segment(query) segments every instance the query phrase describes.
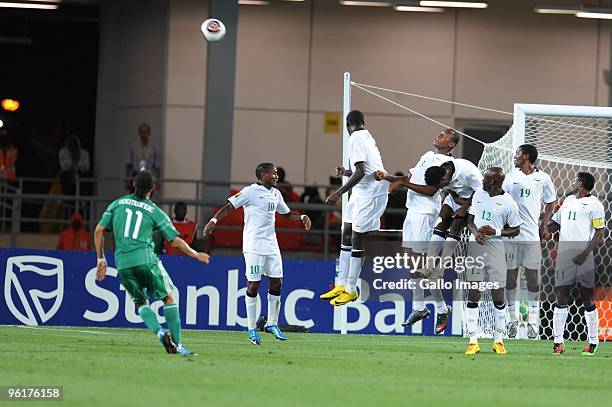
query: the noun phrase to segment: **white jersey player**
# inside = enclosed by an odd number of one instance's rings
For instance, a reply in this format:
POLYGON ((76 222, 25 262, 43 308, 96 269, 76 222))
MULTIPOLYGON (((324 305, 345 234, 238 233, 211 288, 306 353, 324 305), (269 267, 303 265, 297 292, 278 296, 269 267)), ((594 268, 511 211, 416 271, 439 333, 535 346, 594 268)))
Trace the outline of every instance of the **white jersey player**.
POLYGON ((343 218, 344 226, 350 225, 352 231, 351 236, 351 254, 348 267, 348 271, 341 266, 339 282, 332 290, 320 296, 324 299, 331 298, 330 305, 339 306, 358 299, 356 286, 364 259, 367 234, 380 228, 380 219, 386 207, 388 196, 389 185, 387 181, 380 182, 374 177, 377 171, 385 171, 380 152, 373 137, 365 127, 365 121, 363 113, 355 110, 348 113, 346 120, 347 128, 350 135, 348 145, 349 160, 351 167, 351 174, 349 180, 340 188, 326 199, 326 203, 333 206, 345 192, 352 191, 348 206, 343 209, 343 218))
MULTIPOLYGON (((510 195, 501 189, 505 175, 502 169, 497 167, 492 167, 486 171, 482 184, 482 189, 475 192, 472 197, 468 220, 468 227, 471 233, 468 249, 468 259, 473 259, 475 264, 481 263, 482 267, 477 266, 466 269, 466 279, 470 282, 482 282, 486 280, 496 286, 491 289, 491 295, 495 310, 495 329, 493 351, 499 354, 507 353, 503 341, 503 334, 505 326, 506 307, 504 293, 506 279, 505 248, 502 237, 513 237, 519 235, 522 221, 519 215, 518 207, 510 195)), ((468 293, 468 300, 466 310, 466 322, 468 334, 470 338, 466 354, 471 355, 479 353, 480 349, 477 339, 477 333, 479 314, 479 304, 481 292, 478 288, 469 288, 468 293)))
POLYGON ((285 202, 279 190, 275 188, 278 179, 277 168, 271 163, 263 163, 258 165, 255 172, 258 182, 244 188, 238 193, 228 199, 228 203, 216 213, 212 219, 208 222, 204 230, 204 236, 212 232, 217 222, 225 217, 230 211, 244 207, 243 251, 246 265, 247 288, 245 297, 248 325, 248 334, 250 342, 255 345, 259 345, 261 341, 258 331, 256 331, 258 291, 262 275, 268 276, 269 285, 267 322, 264 329, 280 340, 287 340, 278 326, 283 270, 282 260, 275 230, 275 222, 276 212, 284 215, 290 220, 303 222, 305 229, 310 229, 311 222, 307 215, 302 215, 290 209, 285 202))
MULTIPOLYGON (((454 160, 451 152, 460 141, 459 134, 452 129, 448 128, 438 134, 432 143, 436 151, 429 151, 422 155, 415 166, 409 170, 410 175, 406 177, 385 177, 392 182, 399 181, 409 189, 407 196, 406 207, 408 209, 403 226, 402 240, 411 253, 425 254, 433 234, 433 226, 440 212, 440 188, 447 186, 450 179, 450 167, 445 167, 442 181, 438 187, 426 186, 425 177, 425 172, 432 168, 439 167, 444 163, 454 160)), ((418 280, 413 291, 412 312, 403 325, 408 327, 421 320, 429 317, 430 311, 425 307, 424 292, 418 280)), ((448 323, 448 314, 450 309, 446 304, 441 290, 432 288, 430 292, 434 302, 437 316, 434 331, 439 334, 444 331, 448 323)), ((419 274, 414 274, 415 279, 419 274)))
POLYGON ((593 251, 601 242, 606 223, 603 204, 594 196, 590 195, 595 183, 593 175, 587 172, 580 172, 576 174, 575 189, 575 194, 567 197, 560 208, 554 215, 550 224, 551 231, 560 230, 555 273, 556 303, 554 308, 553 323, 554 338, 553 353, 560 354, 565 351, 564 334, 568 312, 569 294, 572 287, 577 283, 582 303, 585 309, 584 314, 587 323, 588 343, 581 355, 590 356, 595 354, 599 345, 598 332, 598 315, 594 300, 595 266, 593 251))
POLYGON ((535 146, 526 144, 518 147, 514 159, 515 169, 507 174, 502 188, 509 193, 518 205, 521 218, 523 222, 520 235, 506 241, 506 260, 508 272, 506 288, 506 295, 510 320, 507 327, 508 337, 515 338, 517 334, 518 316, 516 293, 519 267, 524 267, 528 293, 529 309, 529 319, 527 331, 528 338, 535 339, 538 335, 539 305, 538 299, 539 289, 539 272, 542 259, 542 253, 540 241, 549 238, 547 225, 552 215, 557 197, 555 188, 550 176, 533 166, 538 156, 538 152, 535 146), (543 221, 539 224, 542 205, 545 205, 543 221))

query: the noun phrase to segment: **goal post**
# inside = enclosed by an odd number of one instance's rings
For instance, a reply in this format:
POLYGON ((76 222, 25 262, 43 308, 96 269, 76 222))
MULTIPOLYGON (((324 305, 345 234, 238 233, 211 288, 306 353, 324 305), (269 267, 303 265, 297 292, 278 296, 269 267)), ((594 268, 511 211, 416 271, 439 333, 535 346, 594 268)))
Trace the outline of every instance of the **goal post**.
MULTIPOLYGON (((483 171, 492 166, 499 166, 508 171, 512 170, 514 153, 521 144, 533 144, 539 151, 536 167, 550 175, 557 191, 559 203, 568 193, 578 171, 588 171, 594 175, 596 183, 592 193, 603 203, 606 217, 606 230, 603 241, 595 251, 596 275, 596 304, 599 311, 601 340, 612 340, 612 246, 608 242, 611 230, 612 195, 609 190, 612 177, 612 107, 529 104, 514 104, 513 126, 504 137, 493 143, 485 144, 478 168, 483 171)), ((540 272, 541 278, 539 328, 539 337, 548 339, 552 338, 552 313, 555 300, 554 283, 554 266, 556 251, 554 242, 547 242, 543 247, 543 260, 540 272)), ((574 317, 567 322, 570 339, 585 339, 586 329, 582 316, 583 307, 579 300, 570 303, 570 314, 574 317)), ((481 314, 481 322, 484 318, 484 331, 489 334, 493 328, 492 313, 481 314)), ((526 300, 524 276, 521 271, 522 280, 516 289, 524 291, 517 294, 517 299, 526 300)))

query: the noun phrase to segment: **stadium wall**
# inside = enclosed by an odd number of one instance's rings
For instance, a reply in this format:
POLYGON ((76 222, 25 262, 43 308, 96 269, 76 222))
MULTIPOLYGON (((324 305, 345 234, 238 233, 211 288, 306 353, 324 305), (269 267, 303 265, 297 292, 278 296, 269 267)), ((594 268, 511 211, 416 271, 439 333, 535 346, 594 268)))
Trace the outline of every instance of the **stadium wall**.
MULTIPOLYGON (((278 2, 265 7, 241 6, 239 18, 234 129, 232 153, 232 179, 249 182, 256 162, 273 160, 285 168, 289 181, 326 184, 331 169, 341 158, 340 134, 324 132, 324 113, 341 111, 341 74, 349 70, 356 81, 511 111, 514 102, 586 105, 607 105, 608 91, 602 72, 609 67, 610 26, 597 20, 533 13, 534 1, 513 2, 493 0, 487 10, 448 11, 444 13, 399 13, 387 8, 345 7, 336 1, 316 0, 301 2, 278 2)), ((201 165, 204 106, 206 46, 197 27, 207 15, 206 2, 194 0, 138 0, 129 2, 104 1, 102 9, 100 75, 96 147, 98 175, 116 174, 117 168, 107 168, 136 137, 136 124, 148 120, 153 126, 153 137, 163 149, 163 174, 167 177, 197 178, 201 165)), ((407 170, 428 147, 439 127, 354 89, 353 106, 367 112, 367 122, 377 139, 388 171, 407 170)), ((510 117, 437 103, 421 101, 404 96, 391 98, 449 125, 465 120, 510 122, 510 117)), ((196 193, 186 186, 165 188, 166 197, 182 197, 196 193)))

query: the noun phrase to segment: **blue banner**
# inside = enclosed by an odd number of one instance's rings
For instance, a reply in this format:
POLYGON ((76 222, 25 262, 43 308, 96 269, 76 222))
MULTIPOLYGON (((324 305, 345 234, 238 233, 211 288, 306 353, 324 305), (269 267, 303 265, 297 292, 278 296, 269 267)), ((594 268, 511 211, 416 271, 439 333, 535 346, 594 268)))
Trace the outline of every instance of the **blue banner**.
MULTIPOLYGON (((103 282, 95 281, 96 267, 96 254, 61 251, 0 249, 0 281, 4 282, 3 298, 0 302, 0 324, 125 327, 142 327, 142 323, 129 296, 119 282, 112 252, 106 256, 109 260, 107 276, 103 282)), ((339 333, 344 327, 348 333, 377 334, 416 334, 431 335, 435 321, 432 317, 410 328, 400 326, 410 313, 410 304, 403 301, 355 302, 343 307, 334 307, 319 299, 319 294, 328 290, 334 275, 334 262, 285 260, 280 319, 279 324, 299 325, 320 333, 339 333)), ((247 324, 244 297, 246 289, 245 265, 242 257, 213 257, 209 265, 204 265, 189 258, 177 256, 160 256, 176 287, 175 296, 178 300, 183 326, 188 329, 244 330, 247 324)), ((264 316, 267 312, 267 283, 264 277, 260 289, 258 309, 264 316)), ((452 314, 453 318, 446 330, 445 335, 461 335, 461 316, 452 314)), ((160 322, 164 322, 161 300, 150 304, 158 314, 160 322)))

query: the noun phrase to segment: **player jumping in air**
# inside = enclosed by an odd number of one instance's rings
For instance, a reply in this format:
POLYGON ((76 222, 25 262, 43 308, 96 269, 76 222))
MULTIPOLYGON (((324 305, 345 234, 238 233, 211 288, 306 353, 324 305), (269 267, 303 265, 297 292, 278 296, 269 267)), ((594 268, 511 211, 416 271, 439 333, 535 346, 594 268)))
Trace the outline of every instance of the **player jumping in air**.
POLYGON ((108 206, 95 230, 94 239, 97 256, 97 280, 102 281, 105 277, 107 265, 104 255, 104 230, 112 231, 115 239, 115 262, 121 284, 125 287, 135 304, 138 312, 147 327, 155 333, 168 353, 175 353, 183 355, 195 355, 182 345, 180 317, 178 307, 174 300, 173 291, 174 287, 171 279, 154 251, 152 236, 154 230, 159 230, 176 250, 205 264, 209 262, 209 254, 197 252, 190 248, 173 226, 167 215, 149 199, 155 187, 155 179, 151 172, 144 170, 136 174, 134 182, 135 193, 117 199, 108 206), (164 314, 170 333, 164 331, 158 322, 156 312, 146 303, 150 296, 163 301, 164 314))
POLYGON ((369 232, 376 231, 380 228, 380 219, 386 207, 388 197, 389 183, 385 181, 380 182, 375 179, 375 172, 379 170, 384 171, 381 155, 374 138, 365 127, 364 113, 356 110, 348 113, 346 120, 347 128, 350 135, 348 144, 349 158, 351 166, 351 176, 345 184, 327 198, 326 203, 334 206, 344 193, 353 190, 348 205, 343 208, 343 220, 344 224, 339 284, 330 291, 322 295, 322 299, 331 298, 330 304, 340 306, 357 299, 358 295, 356 287, 364 260, 367 236, 369 232), (346 268, 346 254, 350 249, 350 260, 346 268), (347 230, 351 232, 350 241, 346 238, 347 230))
POLYGON ((585 309, 584 314, 587 323, 588 343, 581 355, 591 356, 597 352, 599 342, 598 333, 598 315, 594 300, 595 267, 593 251, 601 242, 605 226, 604 208, 601 202, 591 194, 595 181, 593 175, 587 172, 577 172, 574 188, 574 194, 567 197, 559 210, 555 213, 549 226, 551 233, 560 230, 556 262, 555 282, 556 292, 556 304, 554 308, 553 323, 554 338, 553 353, 561 354, 565 351, 564 334, 568 311, 570 289, 577 284, 581 299, 585 309))
MULTIPOLYGON (((392 183, 399 182, 408 189, 406 197, 406 216, 403 224, 402 239, 402 245, 409 256, 426 256, 430 240, 432 236, 434 226, 439 214, 441 205, 441 189, 448 185, 451 175, 447 166, 432 166, 428 168, 421 166, 409 169, 409 175, 401 177, 390 176, 377 171, 377 178, 384 179, 392 183)), ((436 302, 437 319, 435 330, 436 334, 443 332, 447 325, 449 308, 446 304, 439 289, 431 289, 440 295, 436 302)), ((430 313, 425 306, 423 290, 420 286, 420 279, 415 274, 416 284, 413 300, 413 314, 423 313, 419 320, 427 317, 430 313)), ((410 318, 403 325, 408 326, 414 324, 410 318)))
MULTIPOLYGON (((473 195, 468 217, 468 228, 471 233, 468 249, 468 257, 477 261, 484 267, 474 267, 466 269, 466 278, 468 282, 481 282, 486 281, 497 285, 491 289, 491 295, 495 310, 495 327, 493 351, 499 354, 507 354, 503 341, 503 335, 505 326, 506 308, 504 293, 507 274, 505 260, 505 246, 502 237, 513 237, 519 235, 522 221, 519 215, 518 207, 510 195, 502 190, 505 175, 502 169, 498 167, 492 167, 486 171, 482 183, 482 189, 476 191, 473 195)), ((477 336, 481 290, 471 287, 468 291, 468 301, 466 307, 466 321, 469 338, 469 343, 465 354, 472 355, 480 352, 477 336)))
POLYGON ((267 322, 265 326, 265 331, 272 334, 278 339, 283 341, 287 339, 278 326, 278 317, 280 308, 283 271, 282 259, 275 232, 275 212, 285 215, 290 220, 303 222, 305 229, 310 230, 311 222, 307 215, 301 215, 296 211, 291 211, 285 202, 279 190, 275 188, 278 181, 277 169, 273 163, 262 163, 257 166, 255 172, 258 182, 244 188, 238 193, 228 199, 228 203, 216 213, 205 226, 204 235, 211 233, 214 229, 217 222, 234 210, 244 206, 243 252, 246 266, 247 287, 245 299, 248 323, 248 337, 252 344, 260 346, 261 340, 259 333, 256 329, 258 292, 262 274, 267 276, 269 282, 267 322))
POLYGON ((527 144, 518 147, 514 160, 515 167, 506 177, 502 188, 512 196, 519 208, 519 212, 522 222, 520 235, 514 238, 506 240, 506 260, 508 272, 506 284, 506 296, 510 319, 506 329, 509 338, 515 338, 517 334, 518 321, 516 293, 518 274, 518 267, 525 267, 525 276, 527 284, 529 307, 529 318, 527 332, 529 338, 534 339, 538 336, 539 305, 538 301, 539 289, 539 274, 542 258, 540 241, 550 239, 550 234, 547 226, 552 216, 556 199, 556 190, 549 175, 533 166, 538 156, 538 152, 535 146, 527 144), (538 227, 542 203, 545 207, 543 220, 538 227))

